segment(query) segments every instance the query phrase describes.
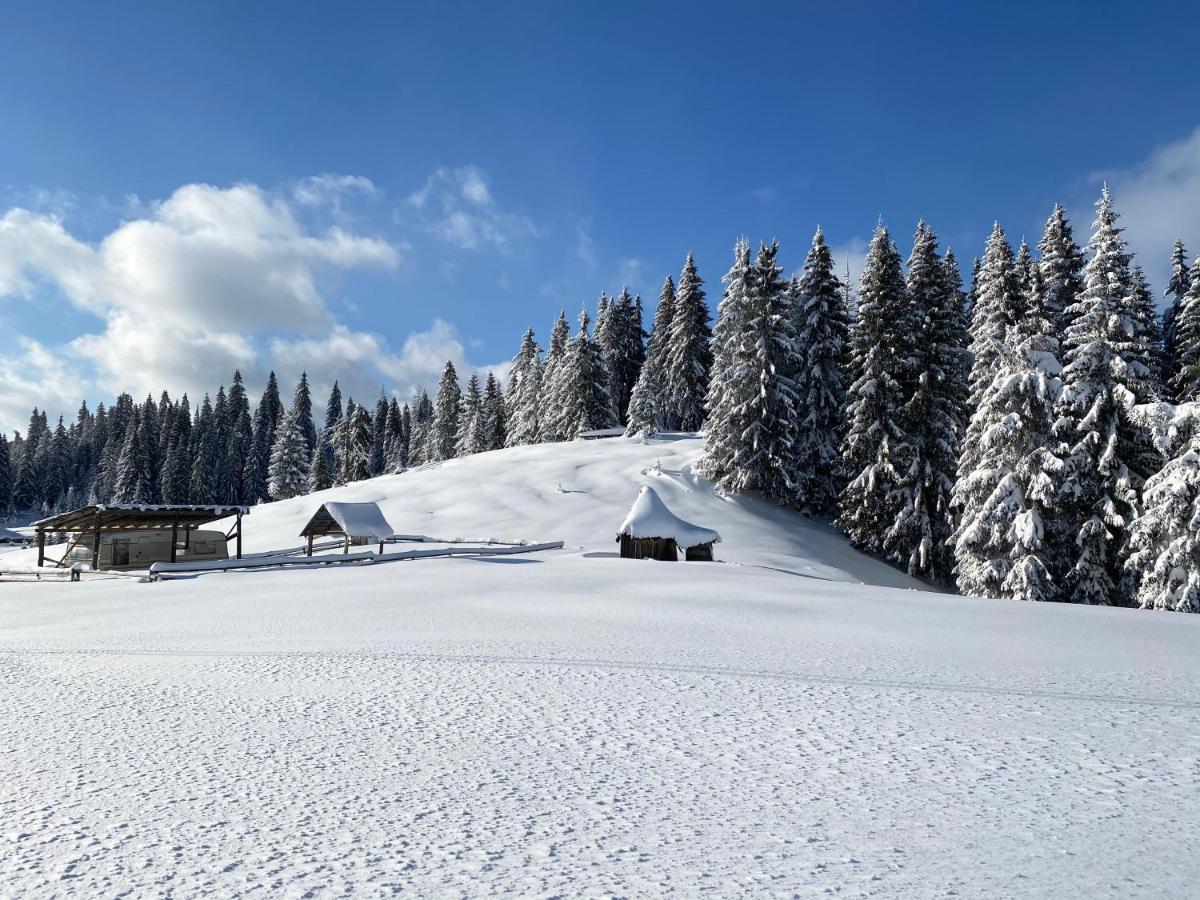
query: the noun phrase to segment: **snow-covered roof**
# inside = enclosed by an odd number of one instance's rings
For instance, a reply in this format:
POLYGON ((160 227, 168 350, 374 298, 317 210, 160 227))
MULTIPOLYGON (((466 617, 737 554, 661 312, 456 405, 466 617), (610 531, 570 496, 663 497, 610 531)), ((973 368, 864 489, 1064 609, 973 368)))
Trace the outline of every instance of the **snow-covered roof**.
POLYGON ((618 532, 618 538, 625 535, 635 538, 669 538, 675 540, 678 545, 685 548, 720 541, 720 535, 714 530, 692 524, 681 519, 669 510, 655 491, 650 486, 643 486, 618 532))
POLYGON ((229 505, 168 504, 109 503, 104 504, 98 504, 93 508, 101 510, 113 510, 147 512, 204 512, 222 516, 234 515, 239 511, 247 515, 250 511, 249 506, 229 505))
MULTIPOLYGON (((378 505, 373 502, 325 502, 300 534, 305 535, 327 515, 336 523, 340 532, 351 537, 368 538, 378 540, 393 537, 395 530, 384 517, 378 505)), ((315 533, 327 533, 319 528, 315 533)))

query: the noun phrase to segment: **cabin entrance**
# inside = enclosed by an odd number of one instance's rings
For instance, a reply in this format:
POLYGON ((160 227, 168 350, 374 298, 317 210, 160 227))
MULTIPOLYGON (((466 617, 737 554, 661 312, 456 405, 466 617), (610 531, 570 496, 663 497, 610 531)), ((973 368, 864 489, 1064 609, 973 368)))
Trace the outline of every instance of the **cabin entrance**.
POLYGON ((130 565, 130 541, 127 539, 120 539, 112 541, 112 560, 111 565, 116 566, 126 566, 130 565))

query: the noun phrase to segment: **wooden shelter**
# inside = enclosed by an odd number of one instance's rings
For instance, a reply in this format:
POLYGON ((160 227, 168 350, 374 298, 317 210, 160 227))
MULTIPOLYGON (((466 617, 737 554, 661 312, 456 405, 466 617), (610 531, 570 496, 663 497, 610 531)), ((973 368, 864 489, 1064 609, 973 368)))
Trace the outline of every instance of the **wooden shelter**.
POLYGON ((711 561, 713 557, 712 545, 721 539, 716 531, 689 523, 674 515, 650 486, 644 486, 641 490, 617 535, 621 558, 677 561, 679 550, 683 549, 686 561, 711 561))
POLYGON ((190 546, 191 532, 218 520, 235 517, 235 524, 225 536, 227 540, 236 539, 236 558, 242 558, 242 518, 249 513, 249 508, 242 506, 150 504, 97 504, 58 514, 33 523, 38 547, 38 567, 45 564, 46 535, 51 532, 73 535, 63 559, 82 535, 88 534, 92 541, 92 568, 99 569, 101 537, 105 535, 160 529, 171 531, 170 561, 175 563, 182 533, 184 550, 190 546))
POLYGON ((338 535, 343 538, 343 552, 348 554, 351 543, 361 545, 378 541, 379 553, 383 552, 384 541, 394 536, 394 530, 384 517, 378 504, 371 502, 348 503, 342 502, 327 502, 321 505, 301 532, 301 536, 307 538, 307 555, 312 557, 314 540, 318 536, 338 535))

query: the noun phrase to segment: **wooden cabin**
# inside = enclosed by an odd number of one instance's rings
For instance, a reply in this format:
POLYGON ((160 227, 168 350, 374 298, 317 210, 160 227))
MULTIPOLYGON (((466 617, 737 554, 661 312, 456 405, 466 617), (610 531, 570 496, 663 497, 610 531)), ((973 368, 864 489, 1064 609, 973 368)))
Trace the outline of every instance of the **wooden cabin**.
POLYGON ((350 546, 377 542, 382 555, 384 542, 394 536, 395 532, 383 515, 377 503, 369 502, 349 503, 343 502, 326 502, 319 508, 299 535, 307 539, 307 555, 312 557, 314 538, 336 536, 343 538, 343 553, 349 553, 350 546))
POLYGON ((685 561, 713 561, 713 544, 721 540, 716 531, 684 521, 671 512, 651 487, 645 486, 641 490, 617 535, 621 558, 678 561, 679 551, 683 549, 685 561))

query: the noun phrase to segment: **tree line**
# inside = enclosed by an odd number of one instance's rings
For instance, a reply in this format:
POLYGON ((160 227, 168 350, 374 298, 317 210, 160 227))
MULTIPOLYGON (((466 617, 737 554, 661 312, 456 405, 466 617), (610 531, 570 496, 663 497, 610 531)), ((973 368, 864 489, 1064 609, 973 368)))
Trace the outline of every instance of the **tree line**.
POLYGON ((0 506, 54 510, 90 502, 247 504, 297 495, 453 457, 623 427, 629 436, 665 430, 705 431, 698 471, 725 492, 754 494, 834 521, 858 548, 893 562, 915 576, 974 595, 1200 611, 1200 257, 1189 267, 1183 243, 1172 248, 1167 310, 1160 322, 1148 283, 1128 250, 1106 187, 1087 246, 1078 246, 1064 209, 1056 205, 1036 246, 1014 249, 997 223, 965 289, 956 257, 922 221, 906 262, 882 222, 872 238, 856 292, 836 274, 832 253, 818 229, 799 274, 785 278, 777 244, 736 243, 713 326, 703 282, 690 254, 677 281, 665 278, 648 335, 640 296, 601 296, 594 321, 584 309, 574 332, 560 312, 543 352, 531 327, 525 331, 504 387, 494 375, 470 374, 465 387, 448 361, 433 398, 420 388, 407 403, 382 391, 373 406, 343 401, 335 381, 318 429, 305 374, 285 407, 273 372, 253 413, 240 374, 192 411, 187 396, 135 402, 126 394, 51 429, 45 412, 34 410, 26 434, 0 440, 0 506))

